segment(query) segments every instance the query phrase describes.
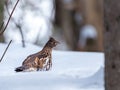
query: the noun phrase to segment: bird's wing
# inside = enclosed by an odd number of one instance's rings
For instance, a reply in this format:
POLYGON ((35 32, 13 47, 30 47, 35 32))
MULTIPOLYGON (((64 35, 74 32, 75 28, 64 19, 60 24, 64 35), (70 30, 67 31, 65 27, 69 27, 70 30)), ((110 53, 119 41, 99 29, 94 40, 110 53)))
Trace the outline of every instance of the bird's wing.
POLYGON ((38 53, 36 53, 34 54, 30 55, 23 61, 22 65, 29 63, 34 61, 35 57, 39 56, 38 55, 38 53))
POLYGON ((22 65, 24 65, 31 62, 33 59, 34 61, 34 57, 33 56, 29 56, 23 61, 22 65))
POLYGON ((49 55, 45 53, 37 53, 35 54, 30 55, 23 61, 22 65, 28 64, 29 63, 33 63, 35 61, 36 57, 40 59, 41 60, 43 58, 45 58, 49 55))

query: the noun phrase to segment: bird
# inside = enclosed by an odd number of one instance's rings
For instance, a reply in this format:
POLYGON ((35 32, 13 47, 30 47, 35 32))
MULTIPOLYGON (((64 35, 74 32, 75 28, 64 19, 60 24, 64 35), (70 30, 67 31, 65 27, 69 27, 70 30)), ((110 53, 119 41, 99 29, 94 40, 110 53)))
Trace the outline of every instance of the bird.
POLYGON ((45 45, 42 50, 34 54, 30 55, 22 62, 22 66, 16 68, 15 71, 18 72, 24 72, 37 71, 41 71, 42 70, 47 71, 51 69, 52 65, 52 51, 53 47, 54 47, 58 44, 60 43, 52 37, 50 37, 48 41, 45 45))

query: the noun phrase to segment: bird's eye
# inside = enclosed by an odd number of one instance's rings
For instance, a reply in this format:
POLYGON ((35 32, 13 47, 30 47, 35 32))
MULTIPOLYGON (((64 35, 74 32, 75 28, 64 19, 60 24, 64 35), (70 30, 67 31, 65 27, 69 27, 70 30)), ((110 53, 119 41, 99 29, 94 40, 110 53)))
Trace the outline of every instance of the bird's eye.
POLYGON ((58 43, 54 42, 54 46, 55 45, 58 43))

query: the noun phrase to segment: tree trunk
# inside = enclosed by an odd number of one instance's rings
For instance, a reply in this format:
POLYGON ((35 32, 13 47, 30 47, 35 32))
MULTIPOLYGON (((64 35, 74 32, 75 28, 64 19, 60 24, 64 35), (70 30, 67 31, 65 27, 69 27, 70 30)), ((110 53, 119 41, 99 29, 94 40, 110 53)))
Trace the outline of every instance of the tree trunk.
POLYGON ((68 47, 72 50, 76 50, 76 46, 78 34, 77 30, 76 30, 73 16, 74 14, 74 10, 71 8, 73 8, 72 5, 73 4, 67 5, 63 2, 61 1, 63 0, 56 0, 56 23, 60 25, 61 29, 62 29, 63 35, 67 43, 68 47))
POLYGON ((104 17, 105 30, 106 29, 104 33, 106 34, 104 34, 105 46, 104 44, 105 52, 105 90, 120 90, 120 46, 119 48, 120 44, 120 0, 104 0, 104 15, 105 19, 104 17))
POLYGON ((87 45, 85 47, 85 51, 103 51, 103 0, 82 0, 83 5, 84 4, 83 8, 82 12, 83 11, 85 23, 87 25, 91 25, 95 27, 96 28, 97 36, 97 41, 96 39, 92 45, 91 46, 91 42, 90 45, 88 42, 87 45))
MULTIPOLYGON (((4 0, 0 0, 0 26, 2 25, 3 21, 3 17, 4 13, 3 15, 4 11, 4 0)), ((0 42, 3 42, 4 40, 4 38, 2 34, 0 37, 0 42)), ((2 28, 0 28, 0 29, 1 29, 2 28)))

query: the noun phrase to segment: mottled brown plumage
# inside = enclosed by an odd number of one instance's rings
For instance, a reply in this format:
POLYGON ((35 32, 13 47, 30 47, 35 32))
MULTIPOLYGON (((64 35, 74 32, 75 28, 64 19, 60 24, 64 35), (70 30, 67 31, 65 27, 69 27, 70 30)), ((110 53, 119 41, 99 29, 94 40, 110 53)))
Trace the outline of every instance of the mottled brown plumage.
POLYGON ((15 69, 16 72, 27 71, 31 71, 46 70, 46 71, 49 70, 52 66, 52 54, 51 56, 52 52, 52 48, 56 46, 59 42, 55 40, 55 39, 51 37, 41 51, 37 53, 30 55, 23 61, 22 66, 19 67, 15 69))

